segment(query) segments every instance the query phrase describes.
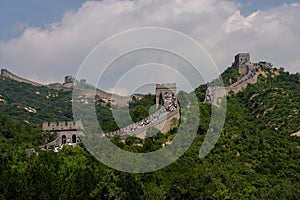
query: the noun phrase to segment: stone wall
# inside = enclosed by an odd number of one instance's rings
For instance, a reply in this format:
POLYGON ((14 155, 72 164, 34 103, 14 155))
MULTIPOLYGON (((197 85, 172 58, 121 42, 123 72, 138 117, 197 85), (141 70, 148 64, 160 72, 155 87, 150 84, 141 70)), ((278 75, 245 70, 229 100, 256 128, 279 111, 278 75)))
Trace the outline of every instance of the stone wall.
POLYGON ((43 148, 47 147, 48 148, 53 145, 57 145, 61 146, 65 144, 69 144, 75 146, 79 143, 80 139, 80 136, 84 134, 83 126, 80 120, 75 122, 71 121, 64 122, 66 121, 61 121, 63 122, 44 122, 43 125, 43 131, 46 132, 55 132, 57 135, 56 139, 45 145, 43 148))
POLYGON ((22 78, 10 72, 6 69, 1 69, 1 75, 12 79, 19 82, 22 82, 30 84, 34 86, 43 86, 42 84, 32 81, 22 78))
POLYGON ((235 65, 238 66, 239 66, 244 63, 250 63, 250 54, 248 53, 238 53, 235 57, 235 65))
POLYGON ((65 76, 65 82, 63 83, 74 83, 75 82, 75 78, 71 76, 65 76))
POLYGON ((240 80, 238 82, 234 83, 228 87, 209 87, 206 92, 205 102, 213 103, 213 104, 217 105, 221 102, 220 101, 219 99, 224 97, 225 96, 229 95, 230 91, 231 92, 237 93, 245 89, 248 85, 248 84, 252 84, 256 83, 258 78, 258 74, 255 69, 252 68, 252 66, 249 66, 249 69, 251 69, 247 75, 240 80))
POLYGON ((116 131, 105 134, 110 137, 111 137, 119 135, 123 140, 127 138, 129 136, 134 136, 143 139, 147 136, 146 135, 147 131, 152 127, 156 128, 163 133, 165 133, 171 130, 176 124, 174 124, 174 117, 178 121, 180 118, 180 114, 178 110, 177 110, 173 112, 165 112, 158 114, 157 112, 149 116, 148 118, 144 119, 145 120, 149 120, 147 119, 154 120, 149 124, 141 126, 143 127, 135 128, 139 126, 141 122, 137 122, 126 127, 120 129, 116 131))
POLYGON ((156 128, 161 131, 159 132, 166 133, 179 124, 174 124, 174 120, 175 118, 177 122, 179 121, 180 117, 179 111, 175 111, 177 112, 170 113, 164 117, 163 117, 158 121, 152 124, 148 127, 144 127, 146 128, 139 130, 133 134, 135 135, 133 136, 143 139, 147 138, 146 137, 147 132, 151 126, 152 127, 156 128))
POLYGON ((120 136, 123 140, 130 136, 140 137, 138 138, 144 139, 149 128, 153 127, 159 129, 163 133, 170 131, 176 124, 174 124, 174 119, 178 119, 175 121, 179 121, 180 117, 179 108, 177 107, 176 88, 176 84, 175 83, 167 84, 156 84, 156 104, 158 108, 159 103, 159 99, 162 94, 163 100, 167 102, 169 100, 164 97, 165 94, 171 95, 170 98, 174 104, 172 111, 170 111, 168 105, 162 107, 157 111, 145 119, 113 132, 105 134, 110 137, 116 136, 120 136))
POLYGON ((239 67, 239 74, 247 74, 249 71, 249 67, 246 65, 242 65, 240 66, 239 67))
POLYGON ((259 73, 257 73, 257 68, 258 64, 251 63, 250 60, 250 54, 248 53, 240 53, 235 56, 235 59, 234 66, 238 67, 239 73, 241 74, 245 74, 245 76, 240 80, 234 83, 228 87, 217 87, 219 86, 212 87, 208 87, 207 92, 206 90, 205 102, 214 103, 212 104, 218 105, 222 102, 221 101, 220 99, 227 95, 231 92, 237 93, 245 89, 248 85, 249 84, 253 84, 257 82, 257 78, 259 73))
MULTIPOLYGON (((57 136, 56 139, 55 139, 49 143, 45 145, 48 148, 54 145, 62 146, 63 145, 68 144, 74 146, 78 145, 80 141, 80 136, 84 135, 83 134, 83 132, 79 131, 60 131, 62 132, 57 132, 57 136)), ((44 146, 43 148, 45 148, 44 146)))
POLYGON ((159 106, 160 97, 161 95, 163 99, 165 97, 163 96, 167 93, 172 95, 176 95, 176 84, 174 83, 170 83, 166 84, 156 84, 156 105, 159 106))
POLYGON ((235 60, 234 65, 238 67, 239 69, 239 74, 246 74, 244 75, 248 74, 249 70, 250 70, 249 65, 251 63, 250 60, 250 54, 248 53, 240 53, 235 56, 235 60))
POLYGON ((171 111, 171 112, 176 110, 178 105, 176 94, 176 83, 169 83, 167 84, 156 84, 156 107, 157 109, 160 105, 161 106, 167 111, 171 111))
POLYGON ((81 121, 74 122, 72 121, 62 121, 60 122, 44 122, 43 125, 43 131, 58 131, 71 130, 75 130, 79 129, 82 130, 83 128, 81 121))

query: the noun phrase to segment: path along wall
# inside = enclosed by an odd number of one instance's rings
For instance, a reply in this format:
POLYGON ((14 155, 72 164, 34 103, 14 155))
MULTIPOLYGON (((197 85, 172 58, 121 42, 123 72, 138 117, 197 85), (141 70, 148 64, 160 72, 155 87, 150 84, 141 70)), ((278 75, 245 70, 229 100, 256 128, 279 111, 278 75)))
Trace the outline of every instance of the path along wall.
POLYGON ((137 122, 128 126, 113 132, 106 134, 110 137, 111 137, 119 135, 123 141, 125 139, 129 136, 134 136, 143 139, 145 139, 147 131, 152 127, 156 128, 162 132, 163 133, 165 133, 169 131, 177 125, 178 124, 174 124, 174 118, 178 121, 180 117, 179 109, 175 111, 171 112, 164 112, 159 114, 158 112, 155 113, 149 116, 147 119, 143 120, 144 121, 151 120, 151 123, 141 126, 141 122, 137 122))
POLYGON ((1 69, 1 75, 12 79, 19 82, 22 82, 30 84, 34 86, 43 86, 42 84, 32 81, 22 78, 10 72, 6 69, 1 69))
POLYGON ((237 93, 245 89, 248 85, 248 84, 252 84, 256 83, 258 78, 258 74, 254 68, 253 70, 249 71, 249 72, 247 75, 237 82, 234 83, 228 87, 217 87, 219 86, 213 87, 209 87, 206 92, 205 102, 206 102, 212 103, 216 105, 220 104, 219 99, 224 97, 226 95, 227 97, 231 91, 235 93, 237 93))

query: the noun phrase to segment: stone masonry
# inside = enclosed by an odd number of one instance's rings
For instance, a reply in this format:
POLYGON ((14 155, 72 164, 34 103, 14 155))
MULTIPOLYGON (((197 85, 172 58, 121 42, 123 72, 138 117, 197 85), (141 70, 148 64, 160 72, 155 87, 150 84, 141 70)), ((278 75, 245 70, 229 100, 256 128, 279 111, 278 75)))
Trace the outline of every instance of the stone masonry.
POLYGON ((56 139, 46 145, 48 149, 51 145, 57 145, 61 146, 65 144, 69 144, 75 146, 79 143, 80 139, 79 140, 80 136, 84 134, 84 130, 81 121, 75 121, 77 122, 69 121, 67 122, 64 121, 60 122, 44 122, 43 125, 43 131, 46 132, 55 132, 57 135, 56 139))

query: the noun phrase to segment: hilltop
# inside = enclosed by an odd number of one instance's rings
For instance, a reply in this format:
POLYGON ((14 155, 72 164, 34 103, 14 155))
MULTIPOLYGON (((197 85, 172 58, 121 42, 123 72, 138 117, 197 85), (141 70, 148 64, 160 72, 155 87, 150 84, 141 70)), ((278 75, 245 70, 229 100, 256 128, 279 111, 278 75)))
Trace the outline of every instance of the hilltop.
MULTIPOLYGON (((13 73, 6 69, 1 69, 1 75, 2 77, 6 77, 21 83, 25 83, 29 85, 40 87, 45 87, 49 89, 49 90, 66 91, 72 91, 75 83, 86 83, 86 79, 82 79, 79 81, 74 78, 75 77, 69 76, 70 75, 65 76, 64 83, 57 83, 43 84, 33 81, 27 79, 19 76, 13 73)), ((114 99, 117 99, 117 104, 124 106, 134 97, 139 99, 145 96, 141 94, 136 94, 126 97, 120 96, 116 94, 113 95, 100 89, 96 87, 96 94, 95 98, 99 100, 101 99, 103 101, 107 103, 109 102, 114 104, 115 103, 113 99, 112 100, 112 96, 114 96, 114 99)))
MULTIPOLYGON (((226 121, 219 139, 216 145, 206 158, 199 159, 198 154, 207 130, 210 117, 210 111, 212 104, 205 101, 207 85, 201 85, 195 90, 199 100, 200 117, 198 133, 193 143, 189 149, 183 156, 166 168, 151 173, 139 174, 128 174, 111 169, 96 160, 88 152, 83 145, 77 148, 66 147, 58 153, 39 151, 39 156, 26 156, 24 149, 41 145, 44 138, 42 133, 30 125, 41 126, 42 121, 58 121, 71 119, 71 92, 66 91, 52 90, 43 86, 35 86, 15 81, 6 77, 1 77, 0 98, 0 131, 1 139, 0 149, 2 153, 1 159, 0 182, 0 197, 5 199, 41 197, 47 199, 67 198, 86 199, 214 199, 300 199, 300 152, 299 137, 291 136, 300 130, 299 117, 300 103, 300 75, 287 72, 282 68, 278 69, 262 63, 258 63, 259 74, 256 83, 250 84, 243 90, 237 93, 231 92, 227 97, 227 108, 226 121), (25 123, 24 120, 28 120, 30 124, 25 123)), ((121 144, 117 137, 112 139, 119 147, 134 152, 149 152, 159 149, 166 141, 175 136, 172 131, 164 135, 160 134, 142 141, 130 138, 121 144)), ((149 109, 155 101, 155 97, 150 95, 140 100, 136 100, 130 104, 131 112, 137 121, 146 117, 149 109)), ((117 129, 110 111, 110 106, 98 100, 97 109, 101 125, 106 125, 106 130, 111 131, 117 129)), ((245 77, 239 73, 239 67, 233 65, 221 74, 225 87, 245 77)))
POLYGON ((8 115, 11 119, 33 124, 40 125, 43 121, 54 120, 72 120, 71 103, 71 91, 66 91, 56 90, 50 89, 44 86, 34 86, 30 84, 16 81, 10 78, 1 75, 0 80, 0 100, 1 98, 0 109, 1 113, 8 115))
MULTIPOLYGON (((253 120, 258 121, 259 124, 265 123, 267 129, 271 128, 277 132, 289 129, 288 133, 293 132, 297 132, 300 128, 295 117, 297 117, 299 110, 299 73, 295 74, 290 74, 282 68, 279 69, 273 68, 271 64, 266 62, 260 62, 256 64, 256 70, 259 71, 256 84, 249 84, 247 88, 241 92, 228 95, 228 100, 235 98, 243 100, 250 116, 255 117, 253 120)), ((73 117, 71 109, 72 105, 72 85, 75 79, 70 76, 66 76, 64 86, 69 90, 61 89, 54 89, 48 86, 43 85, 18 77, 6 70, 2 70, 3 76, 0 76, 0 111, 14 120, 21 122, 39 126, 46 121, 71 121, 73 117)), ((110 110, 111 102, 104 98, 100 98, 97 93, 95 98, 97 103, 97 110, 103 113, 97 116, 104 120, 102 124, 106 127, 105 131, 114 131, 117 127, 113 120, 110 110)), ((240 67, 233 63, 233 65, 225 70, 220 77, 223 81, 226 87, 241 80, 244 76, 240 71, 240 67)), ((139 104, 132 102, 131 107, 133 109, 131 113, 135 120, 145 118, 148 112, 147 108, 154 104, 146 100, 149 105, 143 103, 139 104), (146 109, 141 107, 146 105, 146 109), (140 116, 138 112, 143 113, 140 116)), ((195 90, 200 102, 205 101, 205 95, 207 95, 207 84, 200 86, 195 90)), ((218 85, 220 79, 217 79, 208 85, 218 85)), ((149 96, 150 99, 154 97, 149 96)), ((143 96, 139 96, 139 99, 143 96)))

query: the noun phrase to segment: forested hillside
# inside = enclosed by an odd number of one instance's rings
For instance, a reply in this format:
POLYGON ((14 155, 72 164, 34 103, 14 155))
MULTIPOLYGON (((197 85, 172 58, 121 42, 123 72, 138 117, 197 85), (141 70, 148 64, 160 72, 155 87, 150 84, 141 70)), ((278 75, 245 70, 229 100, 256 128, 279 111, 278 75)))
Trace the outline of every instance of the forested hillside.
POLYGON ((29 123, 35 125, 41 126, 42 122, 47 121, 55 121, 70 120, 72 119, 71 102, 71 92, 66 92, 55 90, 51 90, 44 86, 38 87, 33 86, 29 84, 25 83, 18 82, 4 76, 0 76, 0 112, 6 114, 12 119, 20 121, 29 123))
MULTIPOLYGON (((187 152, 175 162, 165 168, 154 172, 142 174, 131 174, 117 171, 109 168, 94 159, 82 145, 76 148, 68 147, 57 153, 50 151, 39 151, 38 155, 26 156, 25 149, 31 147, 35 147, 43 141, 46 137, 30 124, 25 124, 24 119, 37 124, 52 117, 58 120, 72 117, 59 113, 70 112, 70 104, 63 104, 70 101, 70 94, 56 91, 58 96, 47 98, 49 91, 44 88, 33 87, 2 78, 0 88, 1 100, 0 107, 1 111, 0 124, 1 153, 0 158, 0 199, 174 199, 300 199, 300 138, 290 135, 300 130, 299 112, 300 108, 300 74, 290 74, 282 69, 261 68, 265 72, 259 76, 259 81, 238 94, 232 94, 227 97, 227 108, 226 121, 219 139, 216 145, 206 158, 200 159, 198 155, 209 122, 211 105, 203 103, 206 86, 201 86, 195 90, 199 99, 200 117, 198 133, 193 143, 187 152), (36 113, 27 112, 24 108, 28 106, 37 109, 36 113), (61 102, 64 107, 50 108, 53 100, 53 107, 56 102, 61 102)), ((121 143, 117 137, 113 139, 116 144, 129 151, 140 152, 147 152, 159 149, 164 142, 174 137, 175 129, 166 135, 160 134, 144 141, 128 138, 125 144, 121 143), (144 146, 136 146, 137 143, 144 146)), ((131 114, 136 121, 148 114, 148 109, 153 104, 154 98, 150 95, 143 100, 131 103, 131 114)), ((116 129, 109 107, 98 107, 99 119, 102 112, 106 117, 102 123, 107 125, 106 130, 116 129)), ((229 81, 229 77, 237 73, 234 68, 230 68, 222 74, 223 79, 229 81)))

